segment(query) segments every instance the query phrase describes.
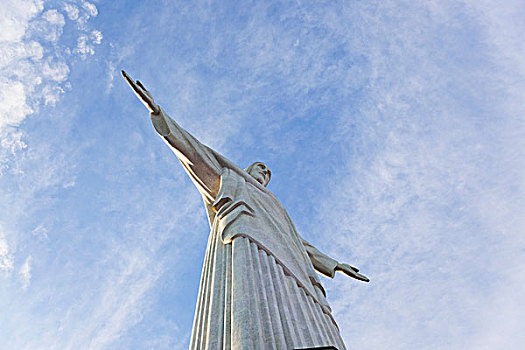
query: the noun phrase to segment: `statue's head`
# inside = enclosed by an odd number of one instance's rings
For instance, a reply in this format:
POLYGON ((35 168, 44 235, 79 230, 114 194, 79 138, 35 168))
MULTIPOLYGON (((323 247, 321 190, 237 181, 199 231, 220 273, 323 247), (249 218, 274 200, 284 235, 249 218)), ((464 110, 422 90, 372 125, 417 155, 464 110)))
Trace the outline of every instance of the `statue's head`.
POLYGON ((246 168, 245 171, 249 174, 256 180, 264 186, 267 186, 270 180, 271 176, 271 172, 270 170, 264 163, 260 162, 255 162, 246 168))

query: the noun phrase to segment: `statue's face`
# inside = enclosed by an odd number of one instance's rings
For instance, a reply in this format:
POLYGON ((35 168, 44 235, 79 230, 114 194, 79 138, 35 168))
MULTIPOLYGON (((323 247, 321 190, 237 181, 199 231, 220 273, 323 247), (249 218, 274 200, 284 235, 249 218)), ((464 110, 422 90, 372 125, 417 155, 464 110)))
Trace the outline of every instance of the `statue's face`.
POLYGON ((249 172, 250 175, 260 183, 264 186, 266 186, 270 180, 271 172, 267 166, 263 163, 259 162, 256 162, 252 167, 249 172))

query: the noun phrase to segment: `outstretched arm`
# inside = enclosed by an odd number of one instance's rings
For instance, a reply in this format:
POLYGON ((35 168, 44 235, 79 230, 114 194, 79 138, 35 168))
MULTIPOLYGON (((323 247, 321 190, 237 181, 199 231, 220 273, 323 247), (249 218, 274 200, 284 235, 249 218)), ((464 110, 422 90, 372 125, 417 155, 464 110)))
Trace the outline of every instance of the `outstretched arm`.
POLYGON ((340 271, 351 277, 362 281, 369 282, 369 279, 365 276, 359 273, 359 269, 347 264, 338 262, 332 258, 323 253, 313 246, 308 242, 306 240, 302 239, 303 244, 311 260, 313 265, 316 270, 331 278, 335 276, 335 271, 340 271))
POLYGON ((211 203, 214 199, 218 191, 221 171, 221 167, 213 151, 206 146, 202 144, 190 134, 182 128, 159 107, 155 102, 152 96, 139 81, 135 81, 122 70, 122 74, 137 96, 145 105, 149 109, 152 122, 157 132, 166 142, 174 152, 182 164, 184 168, 202 195, 211 203))

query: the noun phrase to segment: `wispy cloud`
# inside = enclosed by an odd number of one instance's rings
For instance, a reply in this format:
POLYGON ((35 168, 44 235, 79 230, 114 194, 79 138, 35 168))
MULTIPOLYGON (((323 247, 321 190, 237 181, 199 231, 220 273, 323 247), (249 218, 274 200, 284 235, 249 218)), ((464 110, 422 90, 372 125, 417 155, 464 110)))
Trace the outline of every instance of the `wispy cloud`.
MULTIPOLYGON (((3 53, 0 62, 0 135, 2 141, 0 151, 0 169, 6 169, 8 160, 17 152, 25 148, 23 133, 18 127, 28 116, 38 111, 42 103, 53 106, 68 86, 66 82, 69 72, 69 67, 67 62, 69 49, 60 45, 60 41, 66 20, 60 9, 48 9, 44 11, 44 1, 21 0, 23 1, 11 1, 0 16, 0 22, 3 29, 0 35, 0 49, 3 53)), ((100 44, 102 37, 100 31, 93 31, 88 35, 81 32, 88 32, 87 20, 97 14, 95 5, 82 0, 83 15, 75 20, 81 22, 78 53, 82 56, 95 53, 92 45, 100 44)), ((74 5, 68 3, 66 7, 68 18, 71 18, 74 5)))
POLYGON ((486 22, 485 17, 474 17, 467 6, 451 8, 447 2, 437 6, 410 5, 400 9, 391 2, 380 5, 363 4, 349 11, 357 18, 368 18, 368 31, 357 33, 352 46, 370 62, 367 92, 354 110, 338 118, 339 131, 333 139, 343 144, 346 151, 343 165, 336 169, 328 199, 323 202, 317 230, 326 241, 336 238, 338 245, 327 247, 334 255, 360 266, 373 277, 370 285, 358 285, 341 277, 327 284, 336 314, 349 347, 402 349, 413 348, 478 348, 477 336, 483 334, 498 346, 480 348, 519 348, 520 338, 477 324, 481 318, 489 322, 503 309, 508 311, 506 327, 515 330, 517 315, 524 315, 519 289, 509 290, 506 285, 523 285, 522 273, 525 224, 520 213, 523 203, 523 157, 515 149, 524 149, 522 116, 525 111, 516 96, 525 94, 525 85, 518 80, 523 73, 520 64, 509 63, 508 57, 519 57, 510 45, 500 51, 498 43, 513 41, 520 36, 518 27, 501 32, 502 38, 498 38, 493 27, 505 22, 505 14, 486 22), (501 292, 504 296, 496 301, 493 296, 501 292), (380 43, 384 50, 375 50, 376 43, 380 43), (436 40, 437 31, 443 40, 436 40))
POLYGON ((10 253, 10 249, 4 232, 1 226, 0 227, 0 271, 2 271, 2 273, 6 273, 8 274, 12 271, 13 267, 13 256, 11 251, 10 253))
POLYGON ((20 268, 18 272, 23 291, 24 290, 25 290, 30 286, 31 282, 31 264, 32 258, 30 254, 25 260, 21 267, 20 268))

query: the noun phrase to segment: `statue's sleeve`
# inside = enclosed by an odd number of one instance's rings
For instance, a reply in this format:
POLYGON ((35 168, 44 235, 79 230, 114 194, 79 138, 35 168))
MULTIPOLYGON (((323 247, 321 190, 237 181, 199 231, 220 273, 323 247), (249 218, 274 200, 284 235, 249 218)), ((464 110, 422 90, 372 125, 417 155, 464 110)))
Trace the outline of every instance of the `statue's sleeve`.
POLYGON ((333 278, 335 274, 335 269, 338 264, 338 262, 320 251, 305 240, 301 238, 302 242, 313 265, 316 270, 329 277, 333 278))
POLYGON ((214 151, 202 144, 190 134, 182 128, 161 109, 158 114, 151 113, 151 119, 157 133, 161 136, 174 152, 182 164, 184 168, 204 198, 210 203, 212 203, 218 192, 220 181, 221 167, 214 151))

